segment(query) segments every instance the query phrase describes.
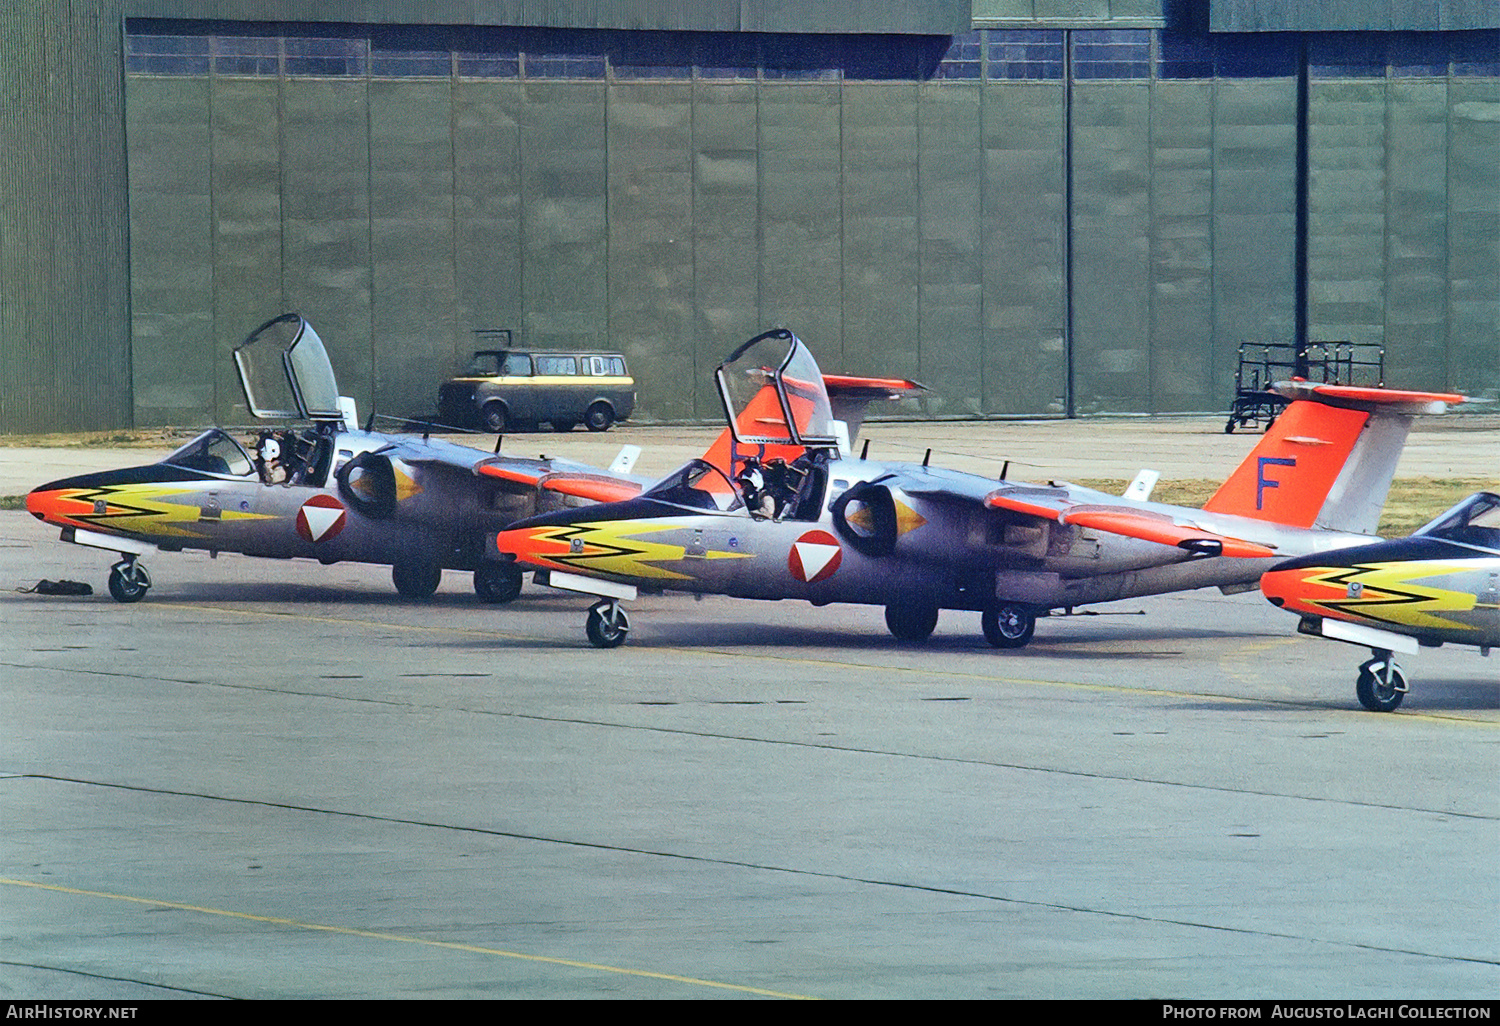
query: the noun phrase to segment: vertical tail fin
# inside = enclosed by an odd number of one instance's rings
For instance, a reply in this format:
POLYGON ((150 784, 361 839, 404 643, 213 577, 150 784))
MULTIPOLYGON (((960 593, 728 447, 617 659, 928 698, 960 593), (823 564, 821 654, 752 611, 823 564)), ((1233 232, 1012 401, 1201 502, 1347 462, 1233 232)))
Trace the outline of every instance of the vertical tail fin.
POLYGON ((1252 452, 1202 508, 1210 512, 1234 515, 1296 527, 1374 534, 1414 413, 1441 413, 1449 403, 1464 402, 1463 396, 1296 382, 1276 386, 1277 390, 1294 398, 1252 452))

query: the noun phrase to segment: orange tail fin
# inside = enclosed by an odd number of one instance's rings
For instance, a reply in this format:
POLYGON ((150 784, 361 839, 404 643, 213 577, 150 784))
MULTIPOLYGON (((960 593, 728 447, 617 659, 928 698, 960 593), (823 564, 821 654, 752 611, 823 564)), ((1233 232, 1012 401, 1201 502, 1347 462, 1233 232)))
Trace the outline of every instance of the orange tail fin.
POLYGON ((1240 516, 1292 526, 1374 534, 1414 413, 1441 412, 1448 403, 1463 402, 1463 396, 1293 382, 1277 389, 1295 397, 1246 459, 1203 507, 1206 511, 1240 516))

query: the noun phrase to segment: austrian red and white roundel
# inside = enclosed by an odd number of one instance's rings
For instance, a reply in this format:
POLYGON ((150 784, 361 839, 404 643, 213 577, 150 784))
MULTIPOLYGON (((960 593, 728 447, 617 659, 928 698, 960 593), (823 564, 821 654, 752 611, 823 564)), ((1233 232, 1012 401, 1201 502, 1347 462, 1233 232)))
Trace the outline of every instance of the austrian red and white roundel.
POLYGON ((842 561, 842 552, 837 539, 826 531, 812 529, 799 537, 792 547, 788 559, 789 569, 795 579, 807 583, 817 583, 827 579, 835 573, 842 561))
POLYGON ((336 497, 329 495, 315 495, 303 504, 296 515, 296 529, 300 536, 307 541, 316 543, 333 538, 341 532, 347 523, 346 510, 336 497))

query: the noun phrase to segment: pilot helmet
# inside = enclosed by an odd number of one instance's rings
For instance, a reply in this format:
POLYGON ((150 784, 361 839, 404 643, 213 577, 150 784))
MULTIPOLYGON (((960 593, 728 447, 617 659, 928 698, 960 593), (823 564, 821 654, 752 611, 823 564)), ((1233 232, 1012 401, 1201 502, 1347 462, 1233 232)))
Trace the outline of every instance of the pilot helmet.
POLYGON ((263 460, 269 462, 278 459, 281 454, 280 444, 275 438, 268 437, 262 440, 260 447, 260 454, 263 460))

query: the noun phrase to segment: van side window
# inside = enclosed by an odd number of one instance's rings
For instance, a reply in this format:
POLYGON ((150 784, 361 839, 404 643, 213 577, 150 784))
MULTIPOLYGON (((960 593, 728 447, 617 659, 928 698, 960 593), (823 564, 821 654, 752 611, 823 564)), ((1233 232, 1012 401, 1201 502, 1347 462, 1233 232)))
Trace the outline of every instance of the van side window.
POLYGON ((616 376, 626 376, 625 360, 621 357, 612 357, 608 359, 609 367, 609 373, 616 376))
POLYGON ((577 375, 578 371, 576 358, 571 356, 543 356, 539 355, 535 359, 538 374, 543 376, 550 375, 577 375))
POLYGON ((589 368, 589 373, 593 375, 600 376, 606 375, 608 372, 606 368, 606 358, 596 356, 588 358, 589 368))
POLYGON ((531 358, 525 354, 507 354, 501 373, 508 376, 530 376, 532 373, 531 358))

